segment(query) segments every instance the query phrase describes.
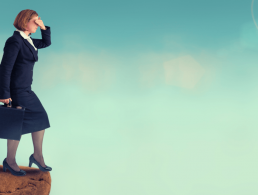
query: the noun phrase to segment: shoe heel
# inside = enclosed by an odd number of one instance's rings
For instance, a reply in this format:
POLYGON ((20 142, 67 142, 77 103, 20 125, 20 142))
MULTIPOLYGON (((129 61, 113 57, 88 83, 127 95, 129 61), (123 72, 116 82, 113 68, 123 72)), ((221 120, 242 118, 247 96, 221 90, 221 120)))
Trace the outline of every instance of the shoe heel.
POLYGON ((51 171, 52 169, 52 168, 46 165, 46 167, 42 167, 38 161, 34 158, 33 154, 32 154, 29 159, 29 167, 31 167, 32 163, 33 163, 38 166, 38 168, 42 171, 46 172, 47 171, 51 171))
POLYGON ((12 175, 18 176, 22 176, 26 175, 26 172, 22 170, 18 171, 13 170, 8 164, 6 161, 6 157, 3 162, 3 170, 5 173, 7 168, 8 168, 12 175))
POLYGON ((33 166, 32 165, 32 161, 29 162, 29 167, 33 166))

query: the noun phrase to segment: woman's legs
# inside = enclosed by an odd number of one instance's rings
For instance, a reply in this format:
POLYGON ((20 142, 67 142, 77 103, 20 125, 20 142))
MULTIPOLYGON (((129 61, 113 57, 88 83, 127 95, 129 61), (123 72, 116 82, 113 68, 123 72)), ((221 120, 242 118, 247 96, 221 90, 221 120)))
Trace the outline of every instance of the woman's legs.
POLYGON ((41 164, 41 166, 45 167, 46 166, 44 162, 42 151, 42 148, 43 138, 45 130, 41 130, 41 131, 32 132, 32 136, 34 147, 34 153, 33 155, 36 160, 41 164))
POLYGON ((18 145, 20 141, 18 140, 12 140, 8 139, 7 142, 7 156, 6 160, 9 166, 16 171, 19 171, 20 170, 16 162, 15 158, 18 145))

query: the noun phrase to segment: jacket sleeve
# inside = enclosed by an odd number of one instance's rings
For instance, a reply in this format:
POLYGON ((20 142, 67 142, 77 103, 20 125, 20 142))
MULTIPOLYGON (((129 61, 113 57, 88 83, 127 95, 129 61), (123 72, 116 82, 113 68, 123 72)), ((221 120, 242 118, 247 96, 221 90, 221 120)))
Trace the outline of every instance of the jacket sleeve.
POLYGON ((33 42, 33 43, 37 49, 39 49, 47 47, 51 45, 51 35, 50 28, 49 26, 45 26, 46 28, 46 30, 39 29, 41 30, 42 38, 43 39, 37 39, 31 38, 33 42))
POLYGON ((6 99, 11 98, 10 95, 10 82, 12 70, 18 54, 20 49, 20 45, 18 40, 15 39, 15 37, 11 37, 7 39, 7 40, 4 47, 4 51, 0 66, 0 99, 6 99))

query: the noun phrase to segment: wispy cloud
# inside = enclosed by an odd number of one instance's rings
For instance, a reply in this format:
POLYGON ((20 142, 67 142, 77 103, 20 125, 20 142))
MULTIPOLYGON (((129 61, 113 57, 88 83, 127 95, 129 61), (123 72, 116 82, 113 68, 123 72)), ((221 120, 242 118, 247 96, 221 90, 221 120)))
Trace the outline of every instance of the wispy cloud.
POLYGON ((142 65, 140 69, 141 75, 140 81, 143 86, 147 87, 151 87, 161 83, 165 85, 175 86, 181 88, 192 91, 195 90, 213 80, 215 75, 215 67, 214 63, 216 63, 215 57, 203 52, 198 57, 194 57, 189 54, 185 54, 177 55, 167 53, 159 54, 155 54, 153 53, 149 54, 145 54, 141 61, 144 61, 144 57, 147 63, 142 65))
MULTIPOLYGON (((128 56, 124 57, 119 56, 106 52, 102 52, 97 54, 85 51, 77 54, 67 53, 54 53, 45 58, 48 65, 44 67, 39 76, 43 87, 52 87, 59 82, 64 83, 74 82, 87 90, 93 91, 105 89, 122 82, 130 77, 130 73, 124 76, 118 75, 125 73, 119 72, 120 68, 126 64, 128 56), (125 79, 119 82, 118 78, 125 79)), ((133 66, 136 67, 135 72, 140 74, 132 74, 139 76, 138 81, 138 86, 149 88, 158 85, 169 85, 191 90, 198 88, 198 87, 202 81, 202 78, 206 78, 203 82, 207 82, 207 78, 210 79, 212 75, 210 67, 212 67, 202 63, 207 63, 207 55, 199 56, 197 60, 189 54, 184 54, 180 56, 169 53, 160 53, 162 54, 154 53, 144 54, 140 55, 133 60, 136 64, 133 66)))
POLYGON ((47 87, 53 86, 58 82, 67 83, 71 82, 75 82, 85 88, 89 90, 97 90, 97 89, 110 86, 114 81, 116 72, 114 67, 117 63, 115 58, 111 55, 104 52, 98 54, 94 54, 87 52, 82 52, 77 54, 67 53, 60 53, 62 54, 55 53, 51 54, 46 58, 48 66, 44 68, 44 71, 40 74, 40 78, 42 86, 47 87))
POLYGON ((191 89, 195 88, 198 83, 204 75, 206 71, 205 70, 192 56, 188 55, 180 57, 179 57, 163 63, 165 80, 166 84, 178 86, 184 88, 191 89))

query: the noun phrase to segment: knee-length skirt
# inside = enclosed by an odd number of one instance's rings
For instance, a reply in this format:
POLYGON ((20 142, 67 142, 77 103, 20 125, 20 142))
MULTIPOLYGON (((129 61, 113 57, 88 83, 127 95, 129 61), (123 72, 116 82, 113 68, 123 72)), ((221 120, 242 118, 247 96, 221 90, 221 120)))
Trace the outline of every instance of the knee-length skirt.
POLYGON ((12 107, 20 106, 24 106, 25 107, 25 111, 24 116, 22 128, 22 135, 25 134, 43 130, 50 127, 49 119, 47 113, 39 99, 35 93, 31 90, 31 86, 24 89, 14 90, 10 90, 12 102, 12 107))

